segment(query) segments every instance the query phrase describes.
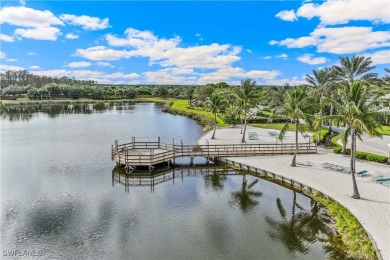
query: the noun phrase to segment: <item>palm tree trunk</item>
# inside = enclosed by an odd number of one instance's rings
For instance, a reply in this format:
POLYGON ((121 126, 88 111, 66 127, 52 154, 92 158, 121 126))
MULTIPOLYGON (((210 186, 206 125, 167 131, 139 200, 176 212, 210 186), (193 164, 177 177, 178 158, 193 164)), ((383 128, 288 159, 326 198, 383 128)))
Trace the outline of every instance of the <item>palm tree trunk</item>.
MULTIPOLYGON (((347 153, 347 145, 348 135, 345 141, 343 140, 342 139, 343 143, 342 150, 342 154, 346 155, 347 153)), ((345 128, 349 127, 348 126, 347 122, 345 125, 345 128)))
MULTIPOLYGON (((331 119, 330 118, 329 125, 329 132, 331 135, 332 131, 332 124, 333 120, 331 119)), ((334 110, 333 104, 331 104, 330 109, 330 116, 334 115, 333 114, 333 110, 334 110)), ((332 93, 331 98, 333 101, 333 95, 332 93)))
POLYGON ((295 125, 296 123, 295 141, 296 147, 295 145, 295 150, 291 166, 296 167, 296 160, 298 149, 298 120, 300 119, 294 119, 296 120, 295 125))
MULTIPOLYGON (((317 142, 317 146, 321 145, 320 144, 320 139, 322 124, 320 120, 320 122, 318 133, 317 142)), ((320 99, 320 109, 319 114, 320 118, 321 121, 322 120, 322 99, 320 99)))
POLYGON ((355 161, 356 143, 356 134, 354 129, 351 129, 351 156, 350 167, 350 171, 352 176, 353 188, 353 193, 352 198, 356 199, 360 199, 360 195, 359 194, 355 176, 355 161))
POLYGON ((213 134, 211 139, 214 139, 215 137, 216 128, 217 122, 217 113, 215 113, 215 117, 214 128, 213 134))
POLYGON ((246 142, 245 141, 246 126, 246 104, 244 100, 244 130, 242 139, 242 143, 246 142))

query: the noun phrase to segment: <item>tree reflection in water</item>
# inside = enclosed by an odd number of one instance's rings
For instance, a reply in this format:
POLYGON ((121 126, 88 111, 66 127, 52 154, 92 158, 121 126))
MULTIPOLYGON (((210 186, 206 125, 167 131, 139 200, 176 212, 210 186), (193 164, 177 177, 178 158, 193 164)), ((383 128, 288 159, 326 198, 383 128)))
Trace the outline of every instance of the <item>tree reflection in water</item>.
POLYGON ((246 174, 244 174, 243 177, 241 189, 240 191, 234 192, 232 194, 232 199, 230 202, 231 205, 236 205, 240 208, 243 213, 247 213, 251 210, 255 208, 259 203, 256 199, 262 196, 262 193, 258 191, 253 191, 252 188, 258 183, 259 179, 255 179, 250 183, 248 185, 248 182, 246 178, 246 174))
POLYGON ((215 192, 222 191, 224 188, 224 184, 227 179, 227 178, 226 174, 228 173, 228 169, 223 169, 223 172, 214 170, 212 174, 204 175, 204 183, 205 187, 212 190, 213 191, 217 191, 215 192))
POLYGON ((266 217, 266 221, 269 225, 268 234, 272 240, 278 240, 284 246, 294 255, 296 253, 307 254, 309 250, 308 244, 318 241, 322 242, 324 251, 330 255, 332 259, 347 259, 340 237, 335 233, 331 227, 331 218, 326 213, 323 207, 312 199, 310 212, 305 211, 296 201, 296 192, 293 190, 293 202, 291 211, 291 215, 289 218, 280 198, 276 198, 276 203, 281 220, 277 220, 268 216, 266 217), (300 210, 298 213, 296 209, 300 210))

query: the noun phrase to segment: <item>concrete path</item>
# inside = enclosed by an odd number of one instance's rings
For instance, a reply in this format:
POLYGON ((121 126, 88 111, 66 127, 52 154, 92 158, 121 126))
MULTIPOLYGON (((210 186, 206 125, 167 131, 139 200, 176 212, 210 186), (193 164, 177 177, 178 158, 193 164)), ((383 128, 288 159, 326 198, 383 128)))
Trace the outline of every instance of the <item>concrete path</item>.
MULTIPOLYGON (((390 177, 390 166, 364 161, 357 161, 357 171, 364 170, 369 170, 369 175, 365 177, 357 177, 357 183, 360 194, 362 198, 357 200, 351 198, 352 190, 352 181, 350 175, 322 168, 321 164, 327 162, 347 166, 349 166, 349 157, 334 154, 324 149, 319 149, 319 154, 302 155, 298 155, 297 160, 302 162, 309 161, 313 163, 313 166, 306 166, 290 167, 292 156, 290 155, 228 158, 234 161, 281 175, 295 180, 322 192, 333 198, 347 208, 351 213, 355 215, 362 225, 375 241, 383 259, 390 259, 390 188, 374 182, 373 177, 381 176, 390 177)), ((199 139, 199 143, 202 144, 208 140, 210 144, 235 143, 240 143, 242 136, 240 133, 240 128, 223 128, 216 131, 216 139, 211 139, 212 132, 209 132, 199 139)), ((269 137, 269 131, 279 131, 273 130, 248 127, 247 131, 258 133, 260 141, 247 141, 250 142, 276 142, 275 138, 269 137)), ((294 133, 290 132, 286 134, 286 140, 293 141, 294 133)))
MULTIPOLYGON (((360 151, 368 152, 380 155, 389 156, 390 152, 390 136, 384 134, 382 138, 378 137, 371 137, 367 134, 363 132, 362 139, 364 141, 360 141, 357 137, 357 150, 360 151)), ((344 131, 344 127, 332 127, 335 131, 340 133, 344 131)), ((350 148, 351 140, 349 136, 347 147, 350 148)), ((342 145, 341 139, 338 144, 342 145)))

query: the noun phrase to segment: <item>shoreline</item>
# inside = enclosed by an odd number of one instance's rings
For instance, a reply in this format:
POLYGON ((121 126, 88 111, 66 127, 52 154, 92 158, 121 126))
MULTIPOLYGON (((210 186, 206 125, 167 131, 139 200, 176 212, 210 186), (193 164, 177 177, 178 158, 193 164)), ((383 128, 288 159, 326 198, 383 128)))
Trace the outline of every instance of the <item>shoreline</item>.
MULTIPOLYGON (((249 169, 266 172, 280 176, 279 179, 292 180, 296 183, 304 185, 308 190, 312 189, 332 199, 344 207, 350 214, 354 216, 366 232, 377 252, 378 259, 389 259, 390 255, 389 249, 390 241, 390 209, 390 189, 382 185, 373 182, 370 177, 357 177, 358 186, 361 193, 362 199, 356 200, 350 197, 352 186, 351 175, 324 169, 319 166, 321 162, 333 162, 348 165, 350 158, 328 153, 320 150, 318 154, 308 155, 298 155, 297 161, 310 161, 315 162, 315 167, 305 166, 290 167, 292 156, 288 155, 226 158, 221 158, 222 161, 233 163, 237 165, 241 164, 245 170, 249 169), (278 163, 274 164, 277 157, 278 163)), ((208 142, 213 143, 239 142, 241 136, 236 128, 223 128, 217 130, 216 139, 211 140, 211 132, 206 133, 198 141, 198 143, 208 142)), ((362 161, 357 161, 357 169, 363 168, 369 170, 370 174, 375 175, 390 175, 389 167, 384 165, 369 163, 362 161)))

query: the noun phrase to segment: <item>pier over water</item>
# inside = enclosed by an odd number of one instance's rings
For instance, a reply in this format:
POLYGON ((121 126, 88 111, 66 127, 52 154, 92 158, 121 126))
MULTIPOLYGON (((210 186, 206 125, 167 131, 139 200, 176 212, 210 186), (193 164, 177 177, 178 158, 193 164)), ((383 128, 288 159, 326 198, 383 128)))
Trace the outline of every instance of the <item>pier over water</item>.
MULTIPOLYGON (((172 141, 172 143, 161 142, 160 137, 155 141, 138 141, 133 136, 130 143, 119 144, 117 139, 111 149, 111 159, 120 165, 131 171, 138 166, 148 166, 150 171, 158 164, 165 163, 169 164, 174 163, 176 158, 187 157, 191 158, 191 164, 194 157, 204 157, 210 160, 220 157, 245 157, 250 156, 273 155, 294 154, 296 147, 296 143, 249 143, 227 144, 211 144, 207 143, 203 145, 184 144, 183 141, 178 142, 172 141)), ((298 154, 306 154, 317 153, 317 146, 311 142, 300 142, 298 145, 298 154)))

